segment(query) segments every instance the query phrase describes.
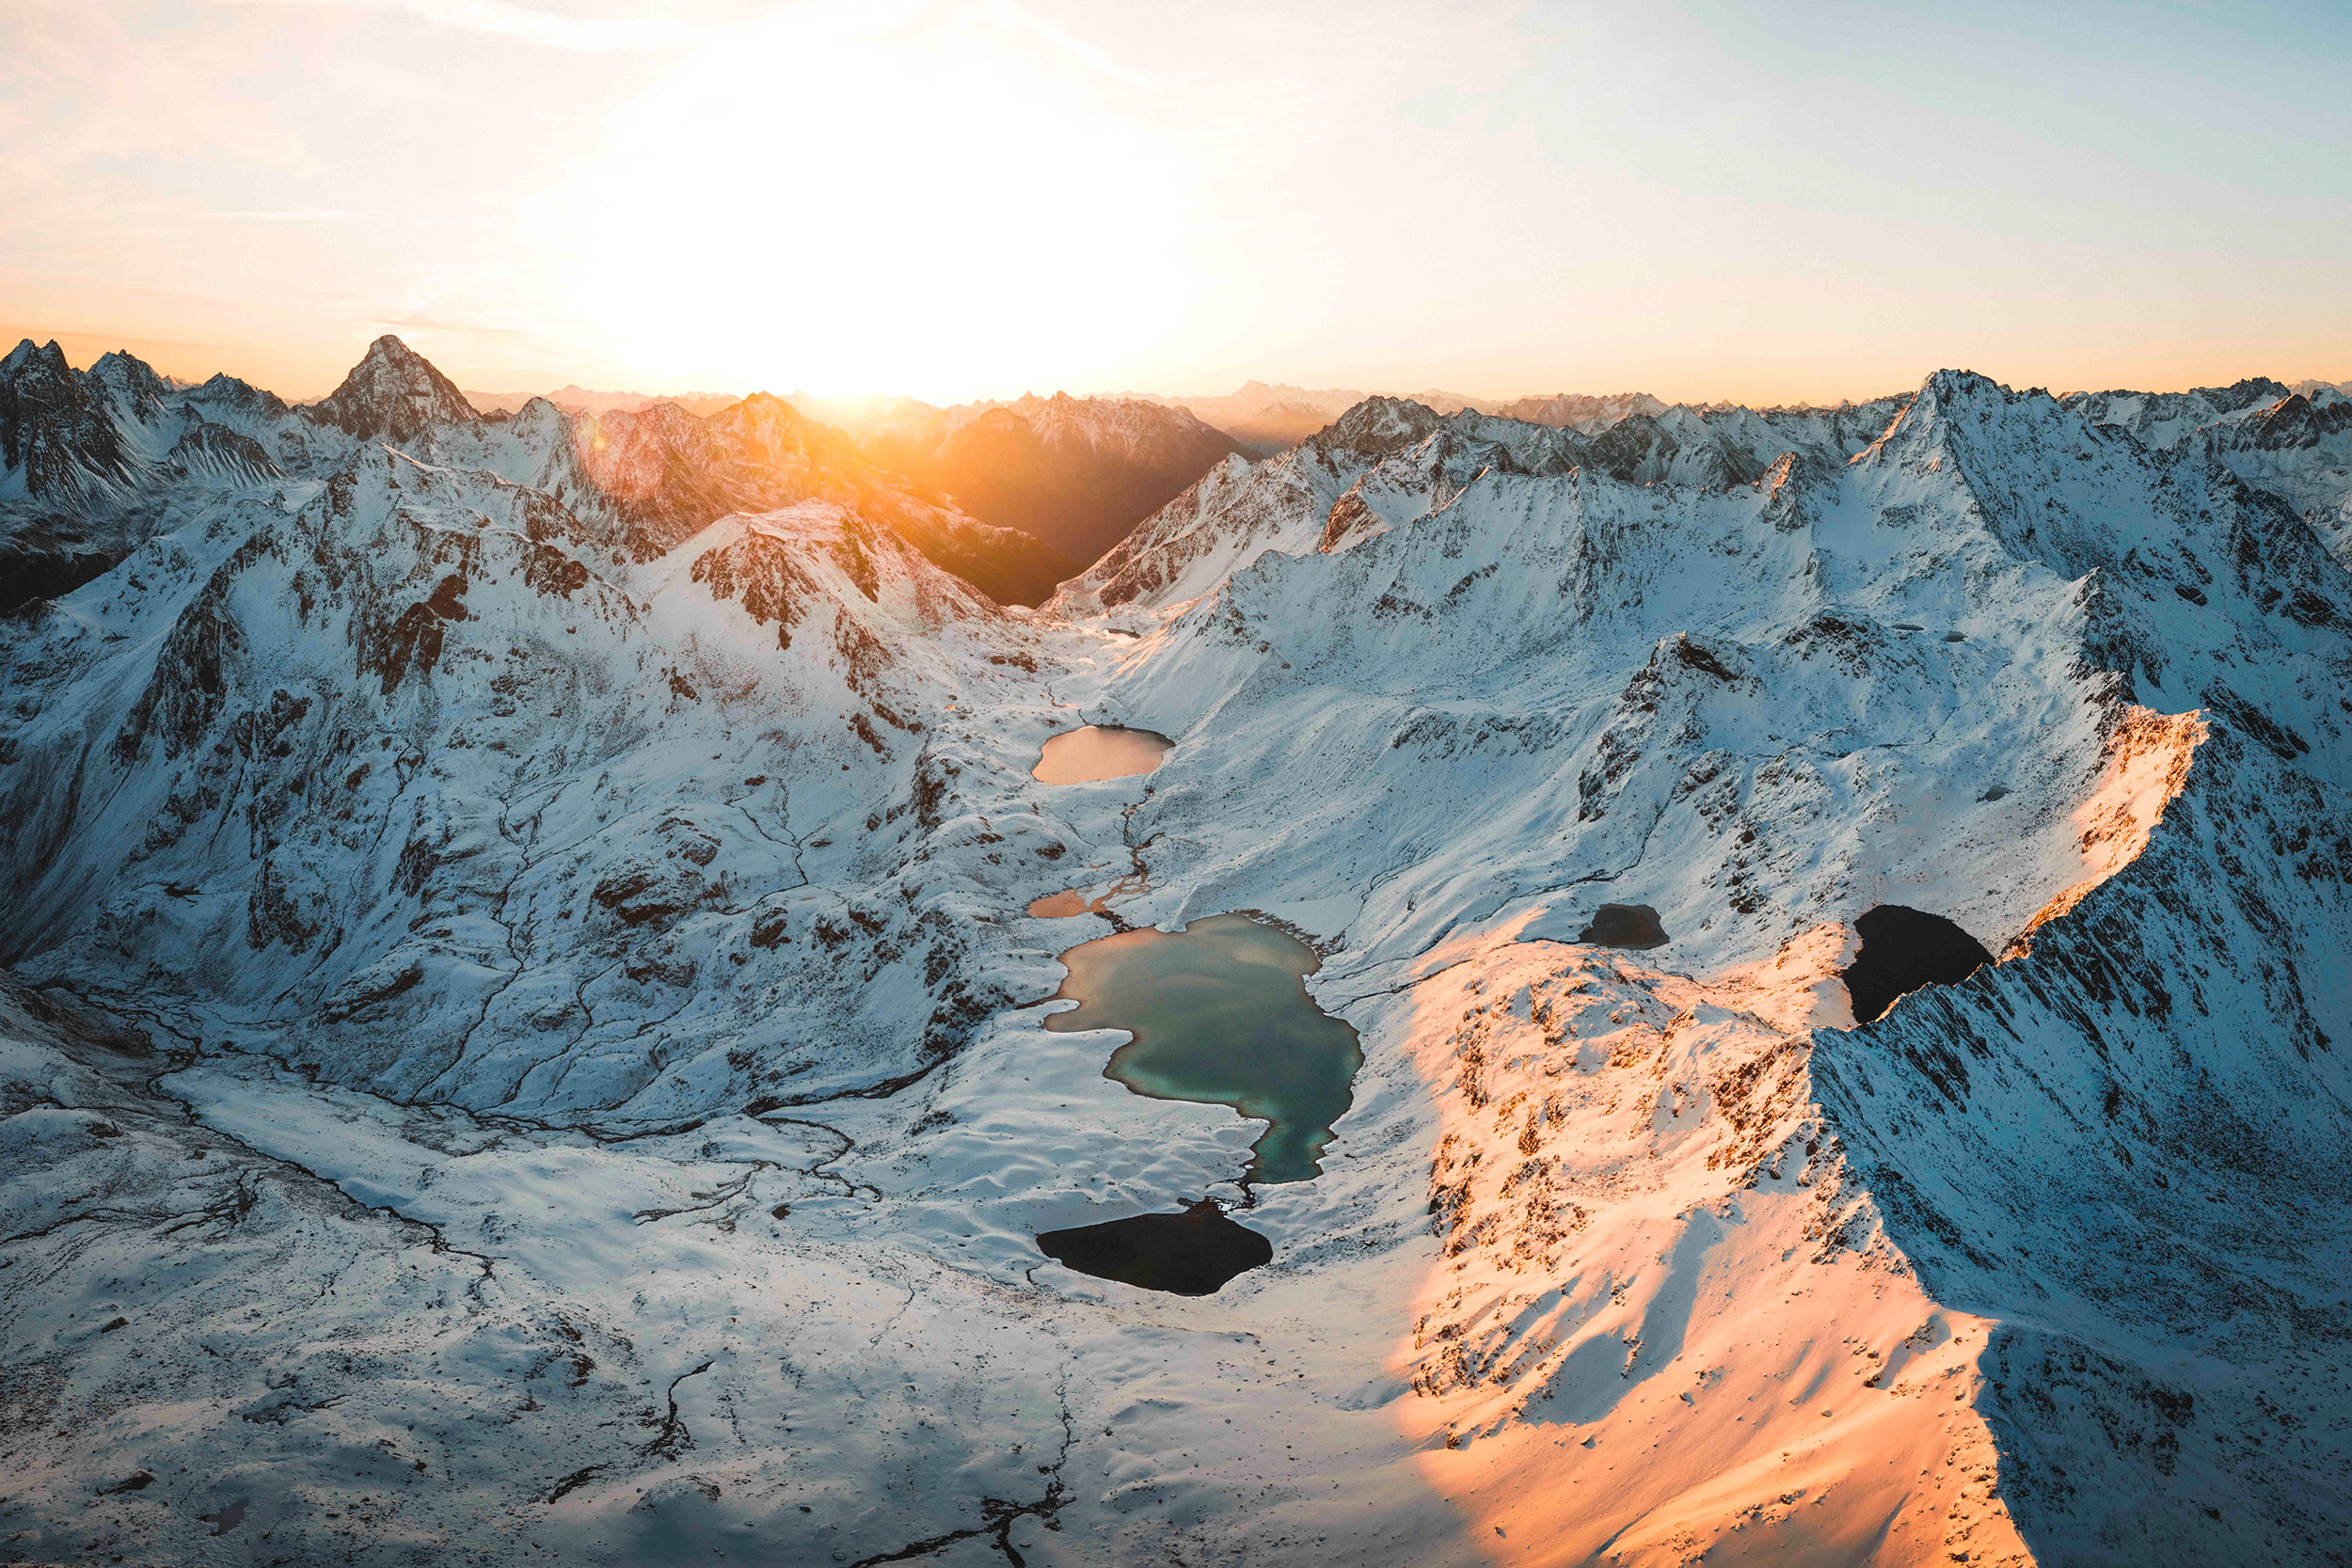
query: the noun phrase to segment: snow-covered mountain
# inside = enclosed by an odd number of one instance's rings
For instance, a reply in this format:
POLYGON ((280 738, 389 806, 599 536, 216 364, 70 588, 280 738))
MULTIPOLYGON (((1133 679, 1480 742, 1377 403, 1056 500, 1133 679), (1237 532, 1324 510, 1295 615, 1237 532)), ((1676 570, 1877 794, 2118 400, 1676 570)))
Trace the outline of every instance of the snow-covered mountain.
POLYGON ((1074 564, 1030 535, 980 523, 932 492, 861 459, 849 440, 765 393, 733 403, 706 420, 669 403, 597 415, 568 413, 538 399, 506 419, 481 416, 448 378, 394 337, 379 338, 335 392, 302 410, 226 376, 185 390, 169 388, 140 361, 118 353, 77 373, 56 348, 20 344, 0 369, 0 606, 63 591, 111 565, 143 539, 233 497, 288 506, 369 443, 386 443, 436 462, 485 470, 548 491, 598 527, 601 542, 642 561, 731 512, 772 509, 817 498, 838 501, 883 522, 935 562, 1004 602, 1034 602, 1074 564))
MULTIPOLYGON (((1186 408, 1259 455, 1271 455, 1299 443, 1375 393, 1332 388, 1313 389, 1249 381, 1231 394, 1186 398, 1132 394, 1145 401, 1186 408)), ((1407 394, 1407 398, 1443 415, 1467 410, 1594 434, 1632 414, 1663 414, 1669 405, 1645 393, 1532 395, 1509 400, 1483 400, 1436 389, 1407 394)))
POLYGON ((2178 394, 2074 394, 2066 403, 2104 424, 2130 431, 2144 443, 2165 450, 2185 449, 2211 453, 2237 476, 2291 504, 2341 558, 2352 563, 2352 397, 2325 385, 2296 392, 2268 378, 2252 378, 2225 388, 2202 388, 2178 394))
MULTIPOLYGON (((2352 579, 2324 537, 2342 435, 2329 397, 2222 398, 2190 418, 1938 373, 1911 397, 1841 411, 1633 410, 1595 432, 1373 399, 1264 464, 1229 455, 1039 612, 1004 610, 943 568, 882 478, 798 415, 441 418, 395 444, 218 391, 208 404, 287 477, 207 490, 180 477, 110 571, 0 622, 0 863, 18 895, 0 990, 1 1529, 27 1560, 932 1561, 1061 1563, 2332 1562, 2352 1516, 2342 1193, 2350 1170, 2352 579), (1116 1036, 1045 1028, 1067 948, 1116 926, 1022 911, 1068 887, 1104 893, 1126 926, 1252 910, 1314 946, 1313 997, 1358 1030, 1365 1060, 1315 1180, 1238 1188, 1254 1126, 1221 1107, 1143 1098, 1103 1076, 1116 1036), (1214 1196, 1275 1254, 1209 1297, 1160 1295, 1056 1267, 1034 1236, 1214 1196), (1944 918, 1999 960, 1857 1022, 1843 976, 1889 962, 1864 917, 1888 905, 1944 918), (1030 774, 1044 737, 1089 720, 1154 728, 1177 743, 1151 775, 1055 786, 1030 774), (1662 945, 1603 945, 1600 904, 1651 909, 1662 945)), ((115 368, 10 451, 11 475, 92 474, 185 407, 115 368)), ((439 394, 383 345, 336 414, 381 431, 439 394)))
POLYGON ((1093 613, 1133 604, 1160 610, 1197 597, 1263 552, 1335 548, 1440 507, 1486 469, 1555 477, 1583 467, 1632 483, 1721 488, 1755 483, 1788 452, 1806 467, 1834 467, 1868 443, 1904 405, 1903 398, 1831 409, 1697 411, 1677 406, 1657 414, 1630 413, 1589 436, 1576 430, 1461 410, 1448 415, 1411 400, 1372 397, 1297 447, 1254 467, 1231 458, 1128 535, 1086 573, 1063 586, 1056 604, 1067 612, 1093 613))

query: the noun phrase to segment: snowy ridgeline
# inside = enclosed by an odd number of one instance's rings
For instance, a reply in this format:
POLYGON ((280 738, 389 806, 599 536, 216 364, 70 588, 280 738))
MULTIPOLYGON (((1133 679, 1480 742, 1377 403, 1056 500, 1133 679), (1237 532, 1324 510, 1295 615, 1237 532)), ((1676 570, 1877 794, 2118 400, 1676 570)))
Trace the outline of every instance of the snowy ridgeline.
POLYGON ((13 1468, 0 1534, 24 1560, 1041 1562, 2329 1561, 2347 1528, 2344 1234, 2352 580, 2342 566, 2352 403, 2257 383, 2197 395, 2045 398, 1949 372, 1875 411, 1645 410, 1585 430, 1375 400, 1264 464, 1228 459, 1036 614, 1002 610, 949 569, 988 537, 776 415, 792 486, 684 425, 622 469, 552 410, 485 426, 383 345, 322 416, 258 406, 244 466, 167 461, 168 398, 144 424, 89 378, 78 426, 10 405, 9 517, 93 542, 101 575, 0 625, 0 851, 15 898, 0 1010, 1 1449, 13 1468), (1255 1125, 1215 1106, 1139 1099, 1101 1075, 1117 1036, 1043 1028, 1062 949, 1112 925, 1021 913, 1039 895, 1121 882, 1130 925, 1261 911, 1316 944, 1315 998, 1359 1030, 1366 1062, 1317 1180, 1258 1188, 1245 1212, 1275 1259, 1195 1300, 1086 1278, 1046 1261, 1034 1235, 1240 1191, 1255 1125), (1947 914, 2003 960, 1856 1027, 1838 976, 1873 906, 1947 914), (1048 735, 1102 718, 1178 741, 1151 775, 1053 786, 1029 775, 1048 735), (1601 902, 1650 905, 1670 940, 1637 953, 1579 941, 1601 902))

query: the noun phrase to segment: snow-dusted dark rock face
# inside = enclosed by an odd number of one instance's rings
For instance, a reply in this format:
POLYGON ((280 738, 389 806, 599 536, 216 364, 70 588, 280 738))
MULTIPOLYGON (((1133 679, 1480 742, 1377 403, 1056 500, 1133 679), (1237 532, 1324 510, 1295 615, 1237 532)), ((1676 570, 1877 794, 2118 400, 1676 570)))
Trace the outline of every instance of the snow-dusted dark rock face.
POLYGON ((0 1034, 0 1534, 25 1561, 564 1561, 1475 1563, 2338 1561, 2352 1517, 2344 1189, 2351 1180, 2352 633, 2339 395, 2328 388, 2055 399, 1949 372, 1875 409, 1643 410, 1550 425, 1371 400, 1263 464, 1230 455, 1038 612, 1009 611, 940 559, 982 527, 771 407, 455 420, 390 353, 338 414, 424 424, 366 437, 232 383, 186 389, 24 347, 5 363, 9 547, 92 552, 95 575, 0 621, 0 871, 12 893, 0 1034), (1047 1024, 1076 942, 1244 911, 1313 950, 1309 996, 1356 1033, 1363 1057, 1313 1180, 1237 1186, 1261 1124, 1108 1081, 1105 1036, 1047 1024), (1144 1215, 1208 1235, 1184 1295, 1054 1266, 1038 1246, 1144 1215), (1867 1022, 1848 988, 1887 905, 1945 918, 1994 961, 1902 983, 1867 1022), (1046 738, 1087 723, 1148 727, 1176 743, 1154 771, 1057 784, 1031 776, 1046 738))
POLYGON ((393 335, 378 338, 335 392, 309 408, 310 417, 362 440, 412 441, 428 433, 471 431, 479 423, 475 411, 454 384, 393 335))

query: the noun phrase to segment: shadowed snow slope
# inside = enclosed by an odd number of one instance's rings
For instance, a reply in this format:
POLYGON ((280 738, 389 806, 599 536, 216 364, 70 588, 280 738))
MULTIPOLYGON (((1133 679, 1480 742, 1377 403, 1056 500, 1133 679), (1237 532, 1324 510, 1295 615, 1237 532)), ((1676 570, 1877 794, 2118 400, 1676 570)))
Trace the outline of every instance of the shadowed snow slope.
MULTIPOLYGON (((287 436, 334 452, 308 480, 187 494, 139 519, 111 571, 0 624, 0 864, 17 896, 0 1011, 0 1458, 17 1472, 0 1524, 28 1560, 579 1561, 1550 1564, 2337 1561, 2351 1516, 2344 1277, 2352 942, 2352 578, 2328 551, 2329 396, 2057 400, 1950 372, 1871 411, 1643 410, 1592 432, 1373 399, 1265 464, 1227 459, 1037 614, 1005 610, 946 571, 885 482, 836 468, 818 428, 750 407, 723 462, 677 412, 437 423, 396 451, 265 406, 238 426, 287 472, 287 436), (1019 911, 1064 888, 1101 888, 1123 926, 1254 911, 1315 947, 1314 1000, 1359 1032, 1364 1061, 1314 1180, 1237 1188, 1257 1127, 1221 1107, 1136 1097, 1102 1073, 1120 1033, 1047 1028, 1063 950, 1117 926, 1019 911), (1275 1254, 1207 1296, 1163 1295, 1057 1266, 1032 1239, 1219 1197, 1275 1254), (1998 960, 1857 1024, 1842 983, 1865 913, 1885 904, 1949 918, 1998 960), (1055 785, 1030 776, 1045 737, 1087 722, 1149 727, 1178 743, 1152 774, 1055 785), (1667 940, 1638 951, 1579 941, 1603 903, 1649 907, 1667 940)), ((96 425, 40 427, 103 476, 96 425)))

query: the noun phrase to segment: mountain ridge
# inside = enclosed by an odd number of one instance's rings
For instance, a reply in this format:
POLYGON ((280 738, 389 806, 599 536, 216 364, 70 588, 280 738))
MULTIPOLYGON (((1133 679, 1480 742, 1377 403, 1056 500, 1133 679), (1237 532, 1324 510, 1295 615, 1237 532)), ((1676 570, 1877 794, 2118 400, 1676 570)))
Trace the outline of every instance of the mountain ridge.
POLYGON ((604 519, 621 547, 644 556, 736 508, 771 508, 826 494, 881 513, 944 565, 1006 600, 1041 597, 1073 564, 1029 535, 979 523, 938 497, 862 462, 843 439, 764 393, 733 403, 706 420, 669 402, 599 415, 571 415, 540 399, 503 420, 481 418, 448 378, 393 336, 379 338, 332 395, 301 408, 224 375, 189 389, 170 388, 133 356, 109 354, 87 372, 74 372, 58 353, 20 345, 0 367, 0 609, 68 590, 111 565, 171 515, 286 481, 315 483, 357 445, 379 441, 534 483, 604 519))

